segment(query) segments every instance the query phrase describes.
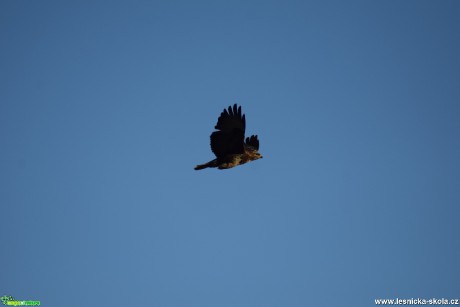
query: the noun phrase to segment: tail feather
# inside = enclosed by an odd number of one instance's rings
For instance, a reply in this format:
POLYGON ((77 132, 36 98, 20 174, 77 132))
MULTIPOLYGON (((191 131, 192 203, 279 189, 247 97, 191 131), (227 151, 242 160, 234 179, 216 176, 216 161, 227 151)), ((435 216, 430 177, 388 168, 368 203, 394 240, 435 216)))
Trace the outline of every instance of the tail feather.
POLYGON ((193 169, 197 170, 201 170, 204 169, 208 167, 208 163, 204 164, 198 165, 193 169))
POLYGON ((211 161, 210 161, 204 164, 197 165, 194 169, 196 170, 200 170, 210 167, 210 168, 217 167, 217 161, 216 159, 211 161))

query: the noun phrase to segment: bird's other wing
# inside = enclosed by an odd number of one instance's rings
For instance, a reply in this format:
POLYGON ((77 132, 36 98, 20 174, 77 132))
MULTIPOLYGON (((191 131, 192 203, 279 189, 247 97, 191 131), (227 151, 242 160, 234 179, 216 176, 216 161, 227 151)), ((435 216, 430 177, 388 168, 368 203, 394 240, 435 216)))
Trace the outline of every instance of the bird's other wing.
POLYGON ((224 110, 221 114, 215 127, 218 131, 213 132, 210 137, 211 139, 211 148, 213 152, 217 157, 221 157, 230 154, 244 153, 244 144, 245 122, 245 115, 242 114, 241 107, 234 104, 234 106, 224 110))
POLYGON ((256 135, 252 135, 251 137, 247 137, 245 143, 246 146, 249 146, 253 148, 258 151, 259 149, 259 143, 258 136, 256 135))

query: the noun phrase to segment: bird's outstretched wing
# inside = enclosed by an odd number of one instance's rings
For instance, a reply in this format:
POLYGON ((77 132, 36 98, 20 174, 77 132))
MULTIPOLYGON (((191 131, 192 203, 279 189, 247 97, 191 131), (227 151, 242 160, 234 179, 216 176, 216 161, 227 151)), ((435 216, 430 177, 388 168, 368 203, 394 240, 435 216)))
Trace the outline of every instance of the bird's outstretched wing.
POLYGON ((259 149, 259 143, 258 136, 256 135, 252 135, 251 137, 247 137, 245 143, 245 145, 250 147, 254 150, 258 151, 259 149))
POLYGON ((241 106, 237 107, 235 103, 233 108, 230 106, 222 112, 215 127, 218 131, 213 132, 210 137, 211 139, 211 149, 217 157, 222 157, 229 154, 233 154, 244 153, 244 145, 245 123, 245 115, 241 111, 241 106))

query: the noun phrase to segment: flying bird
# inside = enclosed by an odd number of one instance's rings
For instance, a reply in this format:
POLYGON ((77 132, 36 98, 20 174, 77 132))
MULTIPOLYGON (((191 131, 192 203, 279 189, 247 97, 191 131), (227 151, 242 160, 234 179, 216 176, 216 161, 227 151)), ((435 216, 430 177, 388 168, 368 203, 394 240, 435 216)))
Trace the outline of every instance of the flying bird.
POLYGON ((245 139, 245 128, 246 124, 245 115, 242 114, 241 107, 234 104, 233 108, 230 106, 222 112, 214 129, 219 131, 214 131, 210 136, 210 143, 212 152, 216 155, 216 159, 200 165, 195 166, 195 170, 199 170, 210 167, 210 168, 227 169, 252 161, 262 158, 262 155, 258 152, 259 148, 259 141, 257 135, 253 135, 245 139))

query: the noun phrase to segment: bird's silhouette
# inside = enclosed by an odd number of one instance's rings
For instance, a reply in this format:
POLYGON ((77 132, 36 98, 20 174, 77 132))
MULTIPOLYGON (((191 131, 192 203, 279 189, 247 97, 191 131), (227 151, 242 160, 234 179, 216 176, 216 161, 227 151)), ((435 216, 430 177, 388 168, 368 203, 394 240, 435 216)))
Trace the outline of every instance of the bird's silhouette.
POLYGON ((233 108, 230 106, 222 112, 215 127, 216 131, 213 132, 210 137, 211 143, 211 149, 217 158, 202 165, 196 165, 195 170, 199 170, 210 167, 210 168, 227 169, 252 161, 262 158, 262 155, 258 152, 259 148, 259 141, 257 135, 253 135, 245 139, 245 128, 246 124, 245 115, 242 114, 241 107, 234 104, 233 108))

